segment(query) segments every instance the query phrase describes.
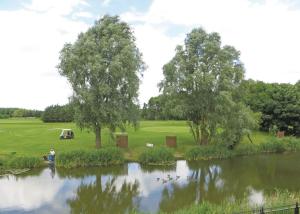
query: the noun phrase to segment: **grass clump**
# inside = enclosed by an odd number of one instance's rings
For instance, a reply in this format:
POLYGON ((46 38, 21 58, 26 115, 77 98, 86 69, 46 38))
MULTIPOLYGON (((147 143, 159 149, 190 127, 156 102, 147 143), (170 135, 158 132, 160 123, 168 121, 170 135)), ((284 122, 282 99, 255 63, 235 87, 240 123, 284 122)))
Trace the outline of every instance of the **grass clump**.
POLYGON ((164 165, 173 164, 175 160, 175 158, 173 154, 170 150, 163 147, 159 147, 161 148, 150 148, 141 153, 139 157, 139 162, 143 164, 154 165, 164 165))
POLYGON ((30 168, 30 169, 34 168, 39 167, 42 165, 42 161, 40 158, 36 157, 29 157, 23 156, 25 157, 13 157, 6 160, 0 161, 0 166, 2 163, 2 167, 5 169, 21 169, 30 168))
POLYGON ((243 143, 245 144, 240 144, 236 146, 234 150, 234 154, 237 156, 252 155, 260 153, 260 149, 258 145, 247 143, 243 143))
POLYGON ((283 142, 284 141, 274 138, 272 139, 267 142, 260 144, 260 149, 262 152, 273 153, 282 153, 286 151, 286 144, 285 146, 283 142))
POLYGON ((56 159, 56 164, 58 167, 73 168, 77 167, 96 166, 102 166, 115 165, 124 163, 124 156, 122 152, 118 149, 116 148, 104 148, 97 150, 93 151, 79 150, 75 151, 63 152, 59 154, 58 155, 56 159))
POLYGON ((226 146, 222 145, 216 145, 201 146, 192 148, 186 152, 185 157, 187 160, 191 161, 204 160, 215 159, 219 159, 228 158, 233 156, 233 154, 232 150, 229 150, 226 146))

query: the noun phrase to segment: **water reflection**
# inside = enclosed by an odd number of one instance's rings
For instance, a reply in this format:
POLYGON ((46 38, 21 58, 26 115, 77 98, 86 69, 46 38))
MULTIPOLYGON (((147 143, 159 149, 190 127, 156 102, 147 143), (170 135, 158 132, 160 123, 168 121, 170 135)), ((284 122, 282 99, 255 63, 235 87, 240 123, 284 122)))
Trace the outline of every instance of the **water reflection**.
POLYGON ((292 154, 288 155, 277 155, 259 156, 226 160, 207 161, 194 163, 188 163, 184 161, 178 161, 176 165, 165 167, 147 167, 134 163, 126 164, 122 166, 106 168, 95 168, 66 170, 51 168, 36 170, 17 177, 11 176, 0 179, 0 213, 110 213, 128 213, 133 209, 149 212, 155 212, 159 210, 169 212, 205 201, 216 203, 226 200, 234 201, 248 196, 250 204, 262 204, 264 195, 275 188, 300 191, 300 184, 297 179, 300 175, 300 168, 296 167, 300 160, 299 154, 292 154))
POLYGON ((67 201, 71 209, 71 213, 123 213, 127 213, 135 207, 133 199, 138 195, 138 182, 131 184, 124 181, 119 190, 117 190, 116 185, 116 179, 115 177, 106 181, 103 189, 102 185, 102 181, 101 176, 97 176, 96 181, 90 184, 83 184, 79 186, 76 192, 76 197, 67 201))

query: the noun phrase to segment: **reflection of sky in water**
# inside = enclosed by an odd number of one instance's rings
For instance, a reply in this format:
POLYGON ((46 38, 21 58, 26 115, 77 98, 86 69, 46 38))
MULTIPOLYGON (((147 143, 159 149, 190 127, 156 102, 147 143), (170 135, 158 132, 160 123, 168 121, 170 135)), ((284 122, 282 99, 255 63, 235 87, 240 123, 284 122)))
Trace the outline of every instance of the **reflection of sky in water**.
MULTIPOLYGON (((76 189, 83 184, 91 184, 96 181, 96 176, 87 176, 83 178, 60 178, 59 176, 51 174, 51 170, 47 168, 42 171, 39 175, 23 177, 16 177, 12 176, 6 177, 0 179, 0 188, 1 192, 0 199, 0 211, 6 213, 63 213, 69 213, 69 208, 65 201, 76 197, 76 189)), ((116 190, 119 191, 124 182, 133 184, 137 180, 139 184, 139 196, 134 200, 141 210, 146 211, 155 211, 159 209, 159 205, 161 198, 161 194, 164 188, 168 188, 172 192, 172 183, 176 182, 178 185, 188 185, 187 176, 191 173, 185 161, 177 161, 176 170, 168 170, 164 171, 156 170, 149 172, 142 171, 140 165, 136 163, 129 164, 128 169, 128 174, 124 175, 120 175, 116 177, 115 184, 116 190), (163 179, 167 180, 166 184, 162 182, 163 179), (169 181, 169 176, 174 180, 169 181), (177 179, 176 181, 176 176, 181 176, 177 179), (161 178, 158 182, 157 178, 161 178)), ((101 178, 102 187, 105 188, 106 183, 114 177, 113 175, 102 175, 101 178)))
MULTIPOLYGON (((188 188, 191 183, 195 184, 190 191, 197 192, 194 201, 200 200, 202 196, 210 193, 212 184, 215 189, 215 193, 222 194, 229 187, 226 187, 230 181, 222 176, 224 170, 218 164, 207 164, 207 167, 191 170, 188 166, 186 161, 177 161, 176 167, 168 170, 153 170, 149 171, 142 169, 140 165, 136 163, 132 163, 128 164, 128 170, 121 175, 117 176, 109 173, 101 174, 101 183, 103 190, 108 182, 115 178, 114 184, 117 191, 121 190, 123 183, 132 184, 136 182, 140 185, 138 189, 139 193, 133 200, 138 209, 147 212, 154 212, 159 209, 162 198, 162 193, 166 188, 171 195, 174 190, 174 184, 181 189, 188 188), (203 187, 206 193, 194 190, 198 188, 203 177, 203 187), (197 177, 193 177, 197 171, 197 177)), ((12 176, 0 178, 0 213, 39 213, 43 214, 58 213, 69 213, 70 209, 67 200, 76 198, 78 187, 82 185, 94 184, 96 180, 96 175, 84 176, 73 178, 71 173, 69 177, 62 178, 56 174, 51 176, 51 170, 47 168, 42 171, 39 175, 23 177, 17 177, 12 176)), ((248 185, 244 191, 249 193, 248 197, 251 204, 261 204, 263 201, 263 191, 257 190, 248 185)), ((234 189, 227 192, 227 198, 234 197, 234 189)), ((184 195, 179 197, 185 197, 184 195)))

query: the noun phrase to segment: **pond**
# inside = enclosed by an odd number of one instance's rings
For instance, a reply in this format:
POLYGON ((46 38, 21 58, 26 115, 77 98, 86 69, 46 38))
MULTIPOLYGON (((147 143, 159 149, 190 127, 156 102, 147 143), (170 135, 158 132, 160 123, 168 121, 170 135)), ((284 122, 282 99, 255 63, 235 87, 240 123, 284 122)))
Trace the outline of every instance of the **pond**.
POLYGON ((170 212, 203 201, 203 200, 218 203, 224 200, 234 200, 247 197, 250 203, 261 203, 265 194, 275 188, 296 191, 300 190, 299 178, 300 174, 300 153, 279 155, 264 155, 244 157, 221 160, 205 161, 192 163, 181 160, 176 162, 175 166, 163 167, 145 167, 135 163, 129 163, 117 167, 85 168, 68 170, 49 168, 36 170, 17 176, 0 177, 0 213, 110 213, 127 213, 133 209, 154 213, 160 210, 170 212))

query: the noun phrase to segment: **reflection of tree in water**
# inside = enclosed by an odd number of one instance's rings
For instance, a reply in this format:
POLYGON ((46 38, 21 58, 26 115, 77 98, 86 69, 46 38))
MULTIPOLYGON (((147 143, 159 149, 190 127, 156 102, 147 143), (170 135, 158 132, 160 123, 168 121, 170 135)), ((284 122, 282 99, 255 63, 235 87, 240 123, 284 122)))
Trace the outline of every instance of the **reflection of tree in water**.
POLYGON ((107 180, 103 188, 101 176, 97 176, 95 182, 90 184, 81 184, 77 190, 75 198, 68 201, 71 209, 71 213, 110 213, 114 214, 123 213, 128 213, 135 207, 134 203, 134 199, 138 194, 139 185, 137 181, 133 183, 128 183, 124 180, 122 184, 120 189, 117 189, 116 177, 107 180))
POLYGON ((206 164, 201 166, 197 165, 197 167, 193 169, 191 174, 188 178, 189 181, 187 185, 180 186, 179 184, 173 183, 170 188, 165 188, 162 193, 162 199, 160 203, 160 210, 167 212, 170 212, 184 207, 189 206, 194 203, 198 203, 204 200, 208 200, 215 199, 216 195, 220 196, 220 194, 224 194, 222 192, 222 188, 220 188, 222 181, 220 177, 221 173, 220 167, 213 165, 208 165, 206 164))
POLYGON ((192 171, 189 177, 189 181, 186 185, 172 184, 169 188, 165 188, 162 194, 162 199, 160 205, 161 210, 168 212, 196 203, 201 203, 201 201, 208 201, 218 203, 225 200, 239 200, 252 193, 251 190, 260 191, 266 194, 268 194, 276 188, 281 189, 287 189, 291 191, 297 191, 300 187, 299 180, 300 168, 294 167, 297 165, 299 158, 292 155, 285 156, 269 155, 263 155, 261 156, 255 156, 240 158, 236 158, 225 160, 218 160, 193 163, 193 162, 188 163, 188 167, 192 171))

